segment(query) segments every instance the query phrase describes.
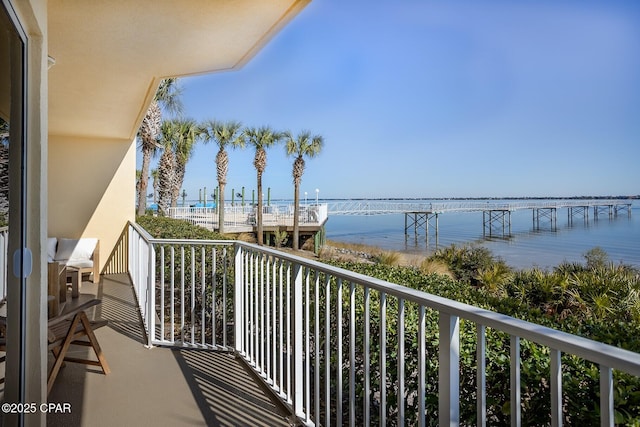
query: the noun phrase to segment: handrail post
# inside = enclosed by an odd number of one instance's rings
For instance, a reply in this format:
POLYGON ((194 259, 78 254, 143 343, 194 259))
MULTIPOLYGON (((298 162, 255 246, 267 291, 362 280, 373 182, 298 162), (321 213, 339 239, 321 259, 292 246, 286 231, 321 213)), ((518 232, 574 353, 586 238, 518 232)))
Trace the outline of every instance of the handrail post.
POLYGON ((245 354, 244 332, 245 330, 243 322, 244 309, 243 300, 244 287, 243 276, 243 264, 242 260, 243 254, 242 248, 237 242, 234 246, 235 251, 234 256, 234 340, 234 348, 242 354, 245 354))
POLYGON ((293 302, 292 306, 293 312, 293 325, 292 330, 293 346, 293 396, 291 396, 293 403, 294 412, 297 416, 304 417, 303 398, 303 356, 303 305, 303 267, 298 263, 294 263, 292 271, 293 291, 293 302))
POLYGON ((459 426, 459 317, 440 312, 439 323, 439 423, 440 427, 459 426))
POLYGON ((600 364, 600 423, 601 427, 614 427, 614 416, 613 393, 613 383, 612 368, 600 364))
POLYGON ((147 290, 146 294, 148 299, 147 302, 147 316, 148 332, 147 330, 148 347, 152 347, 152 343, 155 338, 155 248, 153 243, 148 243, 148 276, 146 281, 147 285, 147 290))

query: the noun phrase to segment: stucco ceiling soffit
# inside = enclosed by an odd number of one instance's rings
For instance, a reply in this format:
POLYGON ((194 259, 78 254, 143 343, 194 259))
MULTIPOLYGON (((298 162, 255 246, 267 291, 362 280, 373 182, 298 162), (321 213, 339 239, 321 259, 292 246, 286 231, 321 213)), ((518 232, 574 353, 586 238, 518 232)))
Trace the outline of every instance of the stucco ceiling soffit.
POLYGON ((49 130, 51 134, 66 135, 88 135, 118 138, 133 138, 160 78, 198 74, 233 69, 245 63, 280 29, 309 2, 305 1, 275 0, 266 2, 261 0, 185 0, 180 2, 157 0, 140 0, 132 2, 127 0, 89 1, 49 0, 48 51, 57 63, 49 71, 49 130))

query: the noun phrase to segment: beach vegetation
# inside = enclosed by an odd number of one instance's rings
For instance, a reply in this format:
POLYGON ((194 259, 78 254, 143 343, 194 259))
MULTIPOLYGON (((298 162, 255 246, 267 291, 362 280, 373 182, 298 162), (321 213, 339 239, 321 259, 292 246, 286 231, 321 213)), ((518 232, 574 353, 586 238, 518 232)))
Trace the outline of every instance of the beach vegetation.
POLYGON ((213 231, 192 224, 185 220, 182 220, 159 216, 144 215, 136 218, 137 224, 144 228, 149 234, 155 238, 162 239, 186 239, 209 240, 229 240, 231 236, 225 236, 213 231))
POLYGON ((479 277, 481 271, 487 271, 493 267, 491 266, 500 265, 501 270, 508 269, 504 261, 496 257, 485 247, 472 245, 466 245, 460 246, 453 245, 439 250, 430 258, 446 263, 456 279, 474 286, 480 286, 479 277))
POLYGON ((454 276, 447 264, 442 261, 431 258, 424 258, 417 268, 424 274, 438 274, 447 276, 453 279, 454 276))
POLYGON ((401 259, 401 255, 399 252, 389 251, 382 251, 373 257, 374 262, 384 265, 390 266, 394 266, 398 265, 401 259))
POLYGON ((274 244, 276 248, 280 248, 287 244, 286 243, 288 239, 288 234, 286 230, 278 230, 274 231, 274 244))

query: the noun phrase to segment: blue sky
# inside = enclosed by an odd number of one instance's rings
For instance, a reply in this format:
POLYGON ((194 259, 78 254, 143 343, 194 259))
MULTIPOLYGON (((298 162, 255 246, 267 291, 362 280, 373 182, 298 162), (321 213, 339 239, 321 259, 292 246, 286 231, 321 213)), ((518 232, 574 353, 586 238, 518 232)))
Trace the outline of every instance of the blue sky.
MULTIPOLYGON (((319 157, 308 160, 300 191, 314 198, 317 187, 322 198, 377 197, 427 197, 625 195, 640 194, 640 2, 611 0, 366 1, 314 0, 240 71, 181 79, 187 116, 197 119, 239 120, 246 126, 267 125, 279 130, 308 130, 325 138, 325 147, 319 157)), ((206 186, 209 194, 215 186, 215 144, 198 146, 188 166, 184 186, 190 199, 198 197, 198 189, 206 186)), ((272 188, 272 198, 292 198, 292 159, 286 157, 282 146, 270 150, 262 185, 272 188)), ((252 150, 231 152, 227 196, 244 185, 249 196, 256 185, 252 150)))

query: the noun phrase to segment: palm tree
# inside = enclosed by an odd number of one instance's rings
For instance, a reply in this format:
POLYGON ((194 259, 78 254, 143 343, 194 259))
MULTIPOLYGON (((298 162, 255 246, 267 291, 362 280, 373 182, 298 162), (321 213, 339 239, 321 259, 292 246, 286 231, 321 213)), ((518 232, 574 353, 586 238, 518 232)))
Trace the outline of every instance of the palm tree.
POLYGON ((255 148, 254 166, 257 173, 257 182, 258 202, 256 210, 257 236, 257 241, 258 245, 263 245, 263 231, 262 218, 263 214, 262 177, 267 164, 267 158, 266 149, 278 143, 283 138, 284 134, 276 131, 264 126, 259 128, 249 128, 245 129, 244 134, 247 142, 255 148))
POLYGON ((161 128, 162 130, 162 142, 164 151, 159 163, 158 177, 160 190, 159 205, 159 209, 162 214, 166 214, 169 206, 176 207, 186 170, 186 164, 193 154, 193 150, 200 134, 200 128, 194 120, 188 119, 184 120, 180 119, 163 121, 161 128))
POLYGON ((229 160, 226 148, 228 146, 232 148, 240 147, 244 147, 245 142, 240 131, 242 124, 236 121, 220 122, 215 120, 211 120, 203 124, 202 133, 205 142, 213 141, 218 145, 219 149, 216 158, 217 177, 219 189, 219 202, 218 206, 219 224, 219 233, 224 234, 224 193, 229 160))
POLYGON ((172 147, 175 154, 175 171, 173 184, 171 194, 171 206, 176 207, 186 171, 186 165, 192 156, 194 147, 201 135, 201 128, 194 120, 188 119, 186 120, 180 120, 175 122, 174 139, 172 147))
POLYGON ((149 167, 152 157, 156 155, 161 147, 158 143, 160 135, 161 129, 162 112, 161 107, 172 113, 177 114, 181 112, 183 107, 179 97, 181 90, 178 85, 176 77, 162 80, 157 90, 153 100, 144 118, 138 133, 143 160, 142 161, 141 178, 138 182, 137 194, 138 196, 138 208, 137 215, 143 215, 146 207, 146 196, 148 184, 149 167))
POLYGON ((304 157, 312 158, 319 154, 322 149, 324 142, 323 137, 319 135, 311 136, 310 131, 301 131, 295 139, 291 132, 285 132, 286 146, 286 155, 295 157, 292 174, 294 183, 294 219, 293 242, 293 249, 297 250, 299 246, 299 188, 304 171, 305 165, 304 157))
POLYGON ((175 168, 176 158, 173 148, 173 138, 174 128, 172 122, 167 121, 162 123, 161 143, 163 148, 163 152, 158 165, 158 185, 159 189, 158 200, 158 213, 165 216, 171 203, 171 198, 173 183, 175 180, 175 168))

